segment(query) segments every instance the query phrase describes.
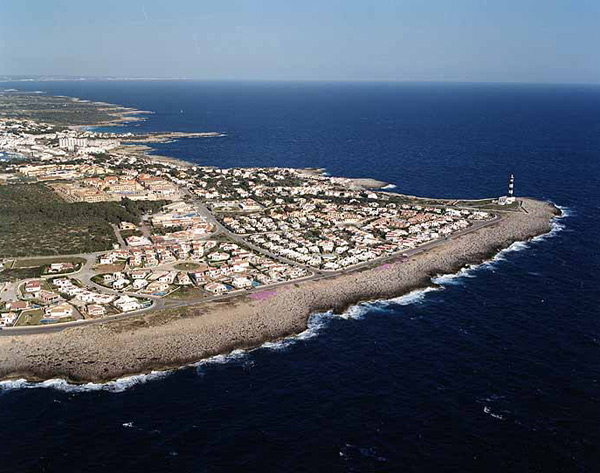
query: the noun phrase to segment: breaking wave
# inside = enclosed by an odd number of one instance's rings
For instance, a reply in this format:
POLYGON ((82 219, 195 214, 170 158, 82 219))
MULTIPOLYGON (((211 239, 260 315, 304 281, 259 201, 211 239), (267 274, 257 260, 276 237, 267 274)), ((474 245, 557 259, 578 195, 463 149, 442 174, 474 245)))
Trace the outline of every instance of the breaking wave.
POLYGON ((22 379, 0 381, 0 392, 13 390, 49 388, 69 393, 75 393, 104 391, 116 393, 122 392, 128 389, 145 383, 154 380, 163 378, 168 375, 169 371, 154 371, 148 374, 134 375, 103 383, 72 384, 63 379, 51 379, 41 382, 33 382, 22 379))
POLYGON ((551 220, 551 228, 550 232, 535 237, 530 241, 535 242, 542 241, 555 236, 561 231, 565 230, 566 226, 562 221, 566 218, 574 215, 574 211, 567 207, 554 204, 562 213, 551 220))

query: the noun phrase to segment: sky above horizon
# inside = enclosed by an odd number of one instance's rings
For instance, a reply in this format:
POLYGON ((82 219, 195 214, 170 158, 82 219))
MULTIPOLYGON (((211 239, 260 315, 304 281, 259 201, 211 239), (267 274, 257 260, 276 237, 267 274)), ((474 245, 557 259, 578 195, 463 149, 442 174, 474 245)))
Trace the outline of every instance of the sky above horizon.
POLYGON ((221 1, 183 0, 160 1, 156 0, 1 0, 0 5, 0 75, 43 75, 262 80, 379 80, 587 83, 600 83, 600 1, 596 0, 304 0, 298 3, 275 0, 225 0, 221 1))

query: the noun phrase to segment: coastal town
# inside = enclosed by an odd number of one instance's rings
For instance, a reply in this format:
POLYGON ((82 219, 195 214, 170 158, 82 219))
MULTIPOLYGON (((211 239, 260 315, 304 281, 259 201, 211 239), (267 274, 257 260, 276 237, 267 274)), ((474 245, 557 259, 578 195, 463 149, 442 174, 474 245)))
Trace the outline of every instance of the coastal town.
POLYGON ((335 177, 318 168, 224 168, 202 165, 200 156, 189 162, 159 155, 151 144, 174 140, 228 140, 223 132, 181 132, 121 133, 113 125, 143 120, 135 109, 65 97, 0 91, 0 377, 63 378, 75 383, 102 382, 133 374, 169 369, 241 348, 249 348, 306 331, 312 314, 345 314, 350 306, 366 301, 386 300, 437 285, 436 275, 452 274, 469 265, 483 262, 510 245, 550 231, 552 219, 561 213, 550 203, 514 196, 514 176, 510 175, 506 195, 473 200, 445 199, 404 195, 385 182, 365 177, 335 177))
MULTIPOLYGON (((20 186, 36 186, 66 205, 110 205, 134 209, 140 214, 136 221, 112 220, 104 246, 96 251, 75 250, 55 255, 42 253, 34 242, 27 245, 25 257, 6 251, 0 255, 0 327, 18 327, 82 321, 143 312, 176 304, 195 303, 254 292, 307 279, 316 279, 372 266, 391 258, 408 258, 412 252, 478 226, 486 225, 498 218, 494 211, 481 209, 486 205, 467 207, 454 202, 430 202, 385 191, 380 181, 331 177, 316 169, 266 168, 216 168, 148 155, 132 133, 107 133, 56 126, 29 119, 0 118, 0 188, 16 189, 20 186)), ((221 134, 199 134, 207 139, 218 139, 221 134)), ((505 198, 496 204, 513 204, 505 198)))

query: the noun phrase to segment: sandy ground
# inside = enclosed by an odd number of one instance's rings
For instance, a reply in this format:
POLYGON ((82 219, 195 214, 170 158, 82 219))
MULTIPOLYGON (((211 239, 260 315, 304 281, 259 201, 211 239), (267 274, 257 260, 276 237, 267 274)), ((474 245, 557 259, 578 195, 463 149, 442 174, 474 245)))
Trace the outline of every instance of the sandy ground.
POLYGON ((185 365, 219 353, 225 353, 237 348, 248 348, 305 330, 310 314, 333 309, 339 313, 358 301, 392 298, 431 284, 431 277, 437 274, 454 273, 465 265, 482 262, 498 251, 516 241, 526 240, 549 231, 550 221, 558 212, 551 204, 525 199, 524 206, 529 213, 510 213, 496 224, 462 236, 403 262, 399 261, 376 268, 329 279, 288 285, 263 297, 242 296, 238 299, 158 312, 121 321, 71 329, 56 333, 40 335, 0 337, 0 378, 22 377, 34 380, 60 377, 75 382, 104 381, 128 375, 185 365))

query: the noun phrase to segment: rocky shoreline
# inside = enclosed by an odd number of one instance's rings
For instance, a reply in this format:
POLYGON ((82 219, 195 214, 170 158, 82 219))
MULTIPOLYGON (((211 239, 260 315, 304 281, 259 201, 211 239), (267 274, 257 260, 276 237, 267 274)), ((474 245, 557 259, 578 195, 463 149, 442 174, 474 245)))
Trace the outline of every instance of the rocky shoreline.
POLYGON ((25 378, 31 380, 63 378, 76 383, 103 382, 129 375, 183 366, 220 353, 227 353, 235 349, 256 347, 268 340, 274 340, 304 331, 311 314, 332 310, 338 313, 361 301, 393 298, 432 284, 431 279, 434 275, 454 273, 466 265, 481 263, 497 252, 517 241, 524 241, 551 230, 551 220, 560 213, 552 204, 524 198, 523 205, 527 212, 506 212, 498 223, 458 237, 410 258, 329 279, 290 284, 276 290, 265 289, 266 297, 241 296, 237 299, 176 309, 171 309, 118 321, 71 329, 52 334, 0 337, 0 379, 25 378))

